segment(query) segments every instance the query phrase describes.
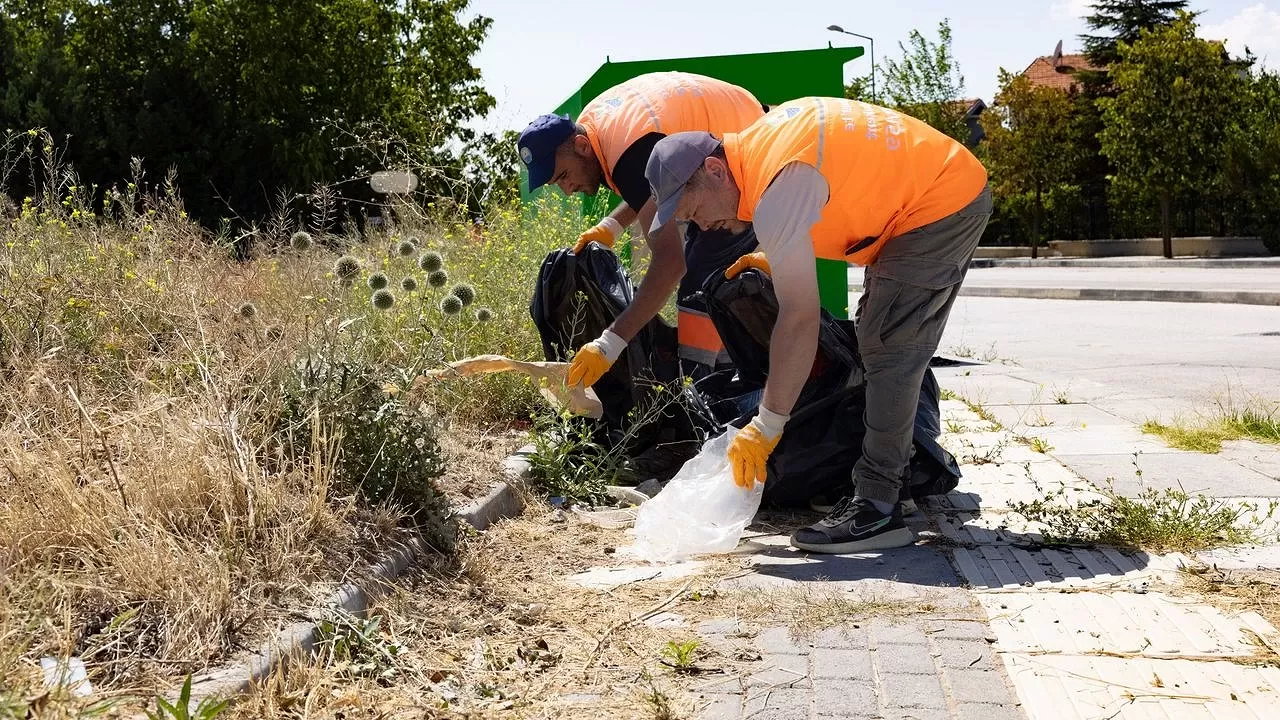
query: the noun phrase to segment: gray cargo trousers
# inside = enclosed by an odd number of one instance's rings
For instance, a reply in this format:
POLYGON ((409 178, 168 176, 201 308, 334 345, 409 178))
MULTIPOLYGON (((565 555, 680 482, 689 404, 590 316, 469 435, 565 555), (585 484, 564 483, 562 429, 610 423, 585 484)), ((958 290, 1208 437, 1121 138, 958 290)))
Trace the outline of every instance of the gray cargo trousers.
POLYGON ((866 394, 864 450, 852 473, 857 496, 886 503, 897 503, 911 454, 914 421, 923 377, 943 335, 946 323, 973 255, 992 213, 992 197, 989 185, 968 206, 940 220, 888 240, 876 260, 866 268, 864 286, 855 311, 856 334, 865 371, 866 394))

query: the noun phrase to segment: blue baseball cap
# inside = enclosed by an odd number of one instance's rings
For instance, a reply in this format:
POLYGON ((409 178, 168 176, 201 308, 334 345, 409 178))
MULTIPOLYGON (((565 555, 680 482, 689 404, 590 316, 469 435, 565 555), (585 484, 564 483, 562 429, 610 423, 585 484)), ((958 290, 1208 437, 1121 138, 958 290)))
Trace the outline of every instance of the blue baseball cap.
POLYGON ((528 183, 530 192, 548 182, 555 172, 555 150, 574 133, 575 123, 568 115, 544 114, 533 121, 522 131, 517 142, 518 153, 528 172, 528 183))

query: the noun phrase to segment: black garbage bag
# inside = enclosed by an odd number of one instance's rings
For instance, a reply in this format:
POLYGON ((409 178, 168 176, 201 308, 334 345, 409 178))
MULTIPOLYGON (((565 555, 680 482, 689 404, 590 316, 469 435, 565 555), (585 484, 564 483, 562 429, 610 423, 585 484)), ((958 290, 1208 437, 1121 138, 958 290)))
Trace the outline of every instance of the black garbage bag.
MULTIPOLYGON (((778 507, 803 508, 817 495, 838 496, 849 494, 853 466, 861 455, 864 426, 865 391, 853 323, 835 318, 822 310, 819 333, 819 345, 810 374, 792 413, 785 433, 769 459, 763 503, 778 507)), ((721 274, 708 277, 702 291, 710 315, 743 382, 763 384, 768 375, 768 348, 779 308, 769 276, 751 268, 728 280, 721 274)), ((939 390, 931 370, 924 379, 915 425, 913 455, 906 478, 914 498, 946 493, 957 485, 961 473, 954 457, 935 442, 940 432, 939 390)), ((755 413, 750 411, 730 424, 743 428, 755 413)))
MULTIPOLYGON (((638 333, 607 373, 592 387, 602 403, 604 413, 594 439, 607 449, 621 449, 634 476, 620 479, 640 482, 649 477, 669 479, 687 459, 693 456, 711 431, 719 427, 700 395, 681 381, 676 329, 657 316, 638 333)), ((599 337, 634 298, 634 287, 613 251, 592 243, 576 255, 567 249, 552 251, 544 260, 529 309, 541 339, 546 360, 564 362, 582 345, 599 337)))

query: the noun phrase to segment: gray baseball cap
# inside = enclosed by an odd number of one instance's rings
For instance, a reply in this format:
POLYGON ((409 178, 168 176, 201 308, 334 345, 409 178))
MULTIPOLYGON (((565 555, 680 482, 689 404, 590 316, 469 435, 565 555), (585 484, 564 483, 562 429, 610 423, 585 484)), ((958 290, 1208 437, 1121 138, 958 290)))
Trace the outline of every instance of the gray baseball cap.
POLYGON ((680 201, 685 185, 702 164, 720 146, 722 142, 709 133, 701 131, 673 133, 655 144, 646 166, 645 176, 649 183, 657 206, 655 217, 649 233, 656 233, 670 222, 680 201))

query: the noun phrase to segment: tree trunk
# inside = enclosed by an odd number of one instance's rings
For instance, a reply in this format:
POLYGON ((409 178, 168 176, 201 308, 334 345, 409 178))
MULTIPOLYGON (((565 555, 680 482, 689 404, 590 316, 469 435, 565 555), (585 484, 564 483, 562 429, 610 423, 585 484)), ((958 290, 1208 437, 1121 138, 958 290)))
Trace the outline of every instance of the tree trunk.
POLYGON ((1038 248, 1040 236, 1040 231, 1042 211, 1042 194, 1039 185, 1037 185, 1035 195, 1035 205, 1033 213, 1032 235, 1031 242, 1031 257, 1033 260, 1038 258, 1038 248))
POLYGON ((1170 192, 1165 191, 1161 193, 1160 201, 1161 213, 1161 224, 1163 243, 1163 253, 1165 258, 1169 259, 1173 259, 1172 242, 1171 213, 1171 204, 1172 198, 1170 192))

